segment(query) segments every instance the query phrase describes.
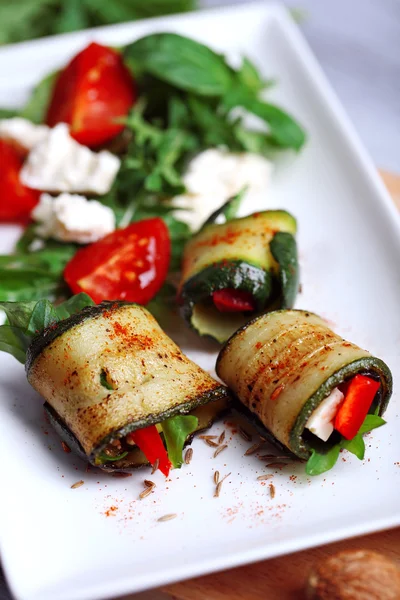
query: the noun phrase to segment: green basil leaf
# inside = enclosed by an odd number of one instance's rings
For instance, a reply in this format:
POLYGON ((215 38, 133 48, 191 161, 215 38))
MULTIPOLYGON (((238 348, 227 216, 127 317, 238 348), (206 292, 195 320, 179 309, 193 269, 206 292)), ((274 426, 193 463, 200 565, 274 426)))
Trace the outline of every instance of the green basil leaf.
POLYGON ((363 461, 365 453, 365 444, 363 438, 361 434, 357 434, 352 440, 342 440, 341 447, 347 450, 353 454, 358 458, 363 461))
POLYGON ((127 46, 124 52, 125 62, 135 76, 145 73, 150 74, 182 90, 196 93, 201 96, 207 96, 216 97, 221 96, 227 92, 231 83, 231 72, 223 57, 217 54, 206 46, 189 38, 172 33, 159 33, 149 35, 138 40, 127 46))
POLYGON ((242 62, 241 68, 236 72, 236 77, 239 82, 249 90, 257 94, 267 86, 269 82, 264 82, 259 72, 255 66, 247 57, 243 57, 242 62))
POLYGON ((306 474, 313 476, 319 475, 331 469, 336 463, 338 459, 340 450, 340 444, 336 444, 324 453, 311 449, 311 455, 307 462, 306 467, 306 474))
POLYGON ((30 336, 33 337, 51 325, 59 321, 55 307, 46 299, 42 299, 37 302, 32 310, 28 324, 25 333, 30 336))
POLYGON ((161 423, 166 444, 169 458, 175 468, 179 468, 183 462, 182 454, 184 445, 188 436, 194 432, 198 425, 198 421, 197 417, 190 415, 177 415, 161 423))
POLYGON ((55 307, 55 311, 59 320, 65 319, 72 315, 77 313, 88 306, 92 306, 95 304, 90 296, 85 293, 80 293, 73 296, 69 299, 60 304, 55 307))
POLYGON ((381 417, 380 416, 371 414, 367 414, 367 415, 357 435, 362 435, 376 428, 380 427, 385 424, 386 424, 386 421, 381 417))

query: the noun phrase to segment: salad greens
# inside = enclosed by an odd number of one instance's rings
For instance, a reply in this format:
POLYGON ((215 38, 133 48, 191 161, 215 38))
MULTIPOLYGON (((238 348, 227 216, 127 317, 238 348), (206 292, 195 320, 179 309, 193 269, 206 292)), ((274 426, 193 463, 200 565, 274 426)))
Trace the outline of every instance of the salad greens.
POLYGON ((56 306, 46 299, 42 299, 37 301, 21 302, 0 302, 0 307, 6 314, 7 319, 6 323, 0 326, 0 351, 8 352, 12 355, 20 362, 24 364, 26 359, 26 352, 34 336, 41 332, 48 327, 82 310, 84 307, 93 305, 94 303, 88 295, 82 293, 72 297, 68 300, 56 306))
POLYGON ((175 468, 180 468, 183 462, 182 455, 184 445, 189 435, 196 431, 198 424, 198 418, 192 415, 177 415, 161 423, 169 458, 175 468))
POLYGON ((341 449, 346 449, 361 460, 363 460, 365 451, 365 444, 362 436, 366 433, 387 423, 382 417, 374 414, 368 414, 365 419, 357 435, 351 440, 346 440, 342 438, 339 442, 335 444, 326 450, 312 448, 310 457, 306 465, 306 473, 309 475, 319 475, 331 469, 336 464, 341 449))
POLYGON ((18 0, 18 7, 6 0, 0 0, 0 44, 13 43, 44 36, 68 32, 94 27, 162 15, 190 11, 197 7, 195 0, 114 0, 110 2, 106 0, 18 0))

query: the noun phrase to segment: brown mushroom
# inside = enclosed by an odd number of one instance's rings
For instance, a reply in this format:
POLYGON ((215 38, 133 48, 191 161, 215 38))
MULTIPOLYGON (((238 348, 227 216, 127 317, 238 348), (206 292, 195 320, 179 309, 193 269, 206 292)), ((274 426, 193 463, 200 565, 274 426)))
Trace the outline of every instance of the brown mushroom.
POLYGON ((307 583, 307 600, 400 600, 400 570, 398 565, 387 557, 379 553, 367 550, 350 550, 338 553, 323 560, 315 566, 309 576, 307 583))

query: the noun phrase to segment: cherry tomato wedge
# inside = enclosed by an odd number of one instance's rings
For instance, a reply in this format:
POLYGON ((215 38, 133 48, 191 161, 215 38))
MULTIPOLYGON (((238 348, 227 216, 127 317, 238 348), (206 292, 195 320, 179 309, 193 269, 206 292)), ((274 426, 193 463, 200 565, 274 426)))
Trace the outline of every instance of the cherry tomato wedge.
POLYGON ((380 383, 369 377, 362 375, 356 375, 349 383, 346 391, 344 400, 335 418, 334 428, 344 437, 349 440, 353 439, 357 434, 367 415, 376 394, 380 386, 380 383))
POLYGON ((234 289, 227 288, 213 292, 212 296, 214 304, 219 311, 224 313, 235 312, 247 312, 255 310, 256 304, 251 293, 234 289))
POLYGON ((158 458, 158 469, 167 477, 172 465, 169 458, 161 437, 155 425, 140 429, 128 434, 127 439, 133 441, 145 455, 149 462, 153 466, 158 458))
POLYGON ((168 272, 170 259, 171 247, 168 229, 162 218, 153 218, 134 223, 123 229, 117 230, 94 243, 80 249, 66 266, 64 273, 65 280, 74 293, 85 292, 97 303, 106 300, 125 300, 142 304, 148 303, 160 289, 164 282, 168 272))
POLYGON ((20 182, 19 175, 23 161, 17 149, 10 143, 0 140, 0 222, 25 222, 29 219, 31 210, 33 209, 39 200, 40 192, 29 188, 25 186, 20 182))
POLYGON ((123 130, 124 126, 115 122, 115 118, 127 115, 137 96, 134 82, 128 70, 123 63, 121 55, 114 50, 96 43, 92 43, 72 59, 72 60, 61 72, 57 79, 50 103, 47 114, 46 122, 51 127, 62 121, 70 125, 71 136, 80 143, 94 148, 110 140, 123 130))

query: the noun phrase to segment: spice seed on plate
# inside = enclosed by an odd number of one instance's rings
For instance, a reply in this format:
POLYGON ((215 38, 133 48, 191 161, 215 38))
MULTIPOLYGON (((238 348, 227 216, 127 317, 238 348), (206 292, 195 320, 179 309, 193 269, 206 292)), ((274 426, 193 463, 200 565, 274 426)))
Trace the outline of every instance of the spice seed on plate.
POLYGON ((223 445, 218 447, 214 454, 214 458, 215 458, 224 450, 229 446, 226 444, 223 445))
POLYGON ((159 459, 157 458, 154 463, 153 466, 151 473, 152 474, 154 474, 157 470, 159 466, 159 459))
POLYGON ((206 439, 204 440, 206 444, 212 447, 213 447, 217 448, 219 445, 218 443, 213 441, 214 440, 206 439))
POLYGON ((211 440, 215 439, 219 436, 213 435, 201 435, 200 434, 199 439, 208 440, 206 439, 211 440))
POLYGON ((150 488, 156 487, 156 485, 153 481, 145 479, 144 481, 144 485, 147 487, 152 487, 150 488))
POLYGON ((270 484, 269 485, 270 497, 273 498, 275 497, 275 487, 272 483, 270 484))
POLYGON ((218 444, 222 444, 225 439, 225 431, 223 431, 219 437, 218 440, 218 444))
POLYGON ((173 513, 171 514, 167 514, 157 519, 158 522, 163 522, 171 520, 177 517, 177 514, 173 514, 173 513))
POLYGON ((271 479, 273 476, 273 474, 265 474, 260 476, 259 477, 258 475, 257 480, 261 481, 271 479))
POLYGON ((261 460, 273 460, 278 461, 282 460, 289 461, 291 460, 290 457, 286 456, 278 456, 270 454, 265 454, 267 455, 260 455, 258 458, 261 460))
POLYGON ((288 463, 278 462, 274 462, 266 465, 267 468, 282 468, 288 466, 288 463))
POLYGON ((185 464, 190 464, 190 463, 192 459, 193 454, 193 450, 192 448, 188 448, 185 454, 184 459, 185 464))
POLYGON ((214 493, 214 497, 219 497, 221 488, 222 486, 222 481, 220 481, 217 485, 214 493))
POLYGON ((252 436, 245 430, 241 427, 240 426, 238 430, 239 432, 239 433, 244 440, 250 442, 252 441, 252 436))
POLYGON ((145 498, 153 492, 153 488, 154 486, 150 487, 146 487, 139 495, 139 499, 143 499, 145 498))
POLYGON ((71 485, 71 489, 75 489, 81 487, 84 483, 83 479, 82 481, 81 479, 80 481, 78 481, 71 485))
POLYGON ((219 477, 220 475, 218 470, 214 472, 214 483, 217 485, 219 482, 219 477))
POLYGON ((254 454, 258 449, 262 446, 263 442, 257 442, 259 443, 255 443, 254 445, 247 449, 245 453, 243 454, 246 456, 254 454))

